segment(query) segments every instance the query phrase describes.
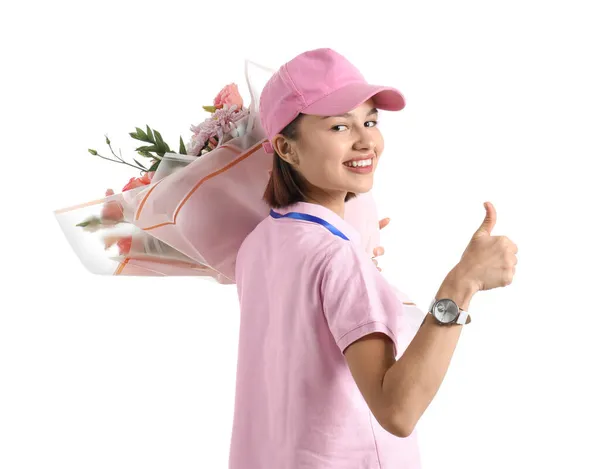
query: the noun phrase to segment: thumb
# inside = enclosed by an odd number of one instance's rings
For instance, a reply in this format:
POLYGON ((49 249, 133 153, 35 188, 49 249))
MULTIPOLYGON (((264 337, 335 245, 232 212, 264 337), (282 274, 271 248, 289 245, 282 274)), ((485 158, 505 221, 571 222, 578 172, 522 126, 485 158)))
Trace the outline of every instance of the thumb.
POLYGON ((490 236, 496 222, 496 212, 494 207, 491 202, 485 202, 484 206, 486 210, 486 215, 481 225, 475 233, 473 238, 477 238, 486 235, 490 236))

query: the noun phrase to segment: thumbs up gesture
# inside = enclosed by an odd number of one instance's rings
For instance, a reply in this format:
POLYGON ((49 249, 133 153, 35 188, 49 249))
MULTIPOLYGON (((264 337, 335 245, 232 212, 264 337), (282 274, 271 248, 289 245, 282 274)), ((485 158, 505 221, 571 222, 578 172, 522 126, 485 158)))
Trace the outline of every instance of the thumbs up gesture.
POLYGON ((507 236, 492 236, 492 231, 496 222, 496 211, 491 202, 485 202, 486 215, 484 220, 473 236, 470 242, 462 255, 459 265, 465 274, 473 281, 480 291, 501 287, 511 284, 514 275, 517 262, 516 254, 518 250, 517 246, 507 236))

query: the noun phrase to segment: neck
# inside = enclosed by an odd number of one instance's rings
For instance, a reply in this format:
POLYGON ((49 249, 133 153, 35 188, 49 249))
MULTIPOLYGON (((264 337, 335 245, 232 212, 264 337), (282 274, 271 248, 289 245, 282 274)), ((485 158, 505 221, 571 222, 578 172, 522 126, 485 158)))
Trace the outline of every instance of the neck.
POLYGON ((335 195, 329 194, 323 194, 320 196, 312 196, 307 198, 306 202, 321 205, 331 210, 343 219, 345 214, 345 199, 348 192, 343 192, 341 193, 336 193, 335 195))

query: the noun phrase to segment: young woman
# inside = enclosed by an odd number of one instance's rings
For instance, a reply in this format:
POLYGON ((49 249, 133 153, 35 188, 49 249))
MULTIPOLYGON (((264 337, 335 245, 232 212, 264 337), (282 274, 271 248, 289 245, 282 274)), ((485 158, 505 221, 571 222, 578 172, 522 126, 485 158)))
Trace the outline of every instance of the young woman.
MULTIPOLYGON (((370 85, 350 62, 333 50, 325 48, 304 52, 282 66, 266 85, 260 97, 260 117, 268 138, 263 147, 274 154, 273 169, 264 197, 273 210, 244 241, 237 254, 235 275, 241 311, 235 406, 229 463, 230 469, 419 469, 420 459, 414 427, 440 385, 462 328, 461 322, 440 327, 440 318, 428 315, 411 344, 400 357, 399 333, 405 328, 403 304, 360 245, 360 235, 344 218, 345 202, 369 190, 384 147, 383 137, 377 126, 378 110, 401 110, 405 104, 402 94, 394 88, 370 85)), ((473 295, 481 286, 481 268, 478 275, 461 263, 448 276, 435 297, 452 300, 466 310, 473 295)), ((479 247, 474 251, 480 268, 484 264, 479 247)), ((491 229, 488 217, 482 228, 491 229)), ((471 249, 464 258, 473 258, 471 249)))

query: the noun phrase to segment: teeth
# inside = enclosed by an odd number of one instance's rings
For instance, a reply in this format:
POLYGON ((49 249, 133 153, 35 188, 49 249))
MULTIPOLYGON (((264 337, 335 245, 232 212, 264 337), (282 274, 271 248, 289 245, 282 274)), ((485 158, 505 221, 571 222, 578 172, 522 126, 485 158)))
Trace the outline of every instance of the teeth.
POLYGON ((352 167, 361 167, 370 166, 372 163, 372 159, 366 159, 368 160, 351 161, 353 162, 344 163, 344 165, 352 167))

